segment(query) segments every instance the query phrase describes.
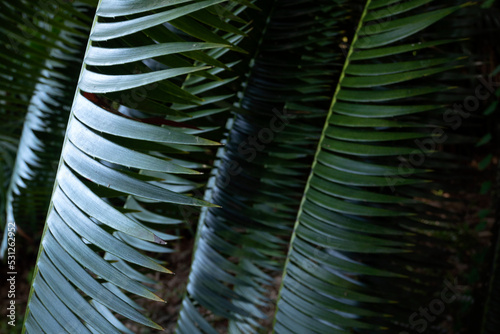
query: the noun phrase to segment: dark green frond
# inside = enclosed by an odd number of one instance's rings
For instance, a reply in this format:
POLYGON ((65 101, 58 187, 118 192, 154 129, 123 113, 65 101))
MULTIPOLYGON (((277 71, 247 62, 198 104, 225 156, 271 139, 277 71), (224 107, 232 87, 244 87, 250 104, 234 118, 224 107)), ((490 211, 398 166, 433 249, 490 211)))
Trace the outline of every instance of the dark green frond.
POLYGON ((279 297, 274 329, 275 333, 371 333, 378 332, 397 333, 409 329, 423 331, 431 327, 408 318, 435 293, 439 293, 450 270, 451 239, 460 220, 444 203, 438 208, 430 204, 435 200, 445 203, 447 199, 436 197, 436 189, 451 193, 454 185, 445 178, 446 173, 458 174, 458 170, 448 166, 459 166, 460 157, 443 152, 443 146, 453 142, 448 132, 454 128, 449 116, 465 116, 448 108, 451 103, 464 101, 456 86, 467 83, 449 79, 465 65, 464 58, 458 54, 459 42, 426 39, 434 24, 460 10, 464 6, 450 6, 431 1, 415 1, 397 3, 393 1, 367 1, 356 35, 352 41, 315 157, 295 227, 279 297))
POLYGON ((236 115, 226 125, 228 133, 224 148, 220 149, 204 200, 221 205, 221 209, 203 209, 199 224, 191 273, 177 328, 177 333, 215 333, 216 324, 207 319, 213 315, 228 321, 228 333, 254 333, 260 330, 266 318, 264 310, 272 306, 273 301, 267 297, 277 275, 281 272, 287 245, 321 127, 327 112, 329 100, 341 69, 343 55, 338 45, 343 37, 338 31, 345 26, 347 12, 342 7, 321 2, 314 5, 304 2, 290 3, 278 1, 273 7, 249 75, 239 94, 240 99, 235 109, 236 115))
POLYGON ((174 121, 165 120, 166 116, 190 116, 186 112, 177 110, 176 104, 191 106, 202 105, 210 83, 222 80, 213 72, 229 69, 212 51, 238 50, 237 41, 231 39, 234 33, 205 30, 220 19, 209 10, 223 0, 157 2, 153 8, 130 2, 113 9, 115 1, 100 1, 71 111, 41 247, 26 316, 26 329, 38 327, 48 333, 81 325, 100 333, 112 333, 123 327, 117 319, 115 313, 151 328, 162 329, 124 299, 123 295, 138 296, 162 302, 143 282, 150 283, 145 277, 141 267, 170 274, 158 261, 143 254, 140 250, 155 253, 172 251, 159 245, 176 238, 150 226, 157 223, 171 223, 168 219, 144 208, 141 203, 166 203, 184 206, 215 206, 209 203, 181 193, 195 189, 191 183, 169 182, 169 174, 197 175, 196 166, 166 157, 181 152, 199 151, 219 143, 193 135, 204 131, 189 131, 190 126, 174 121), (205 79, 206 88, 192 93, 182 86, 189 74, 205 79), (54 291, 66 279, 65 294, 41 294, 38 282, 43 281, 54 291), (81 324, 71 324, 72 317, 60 317, 56 308, 61 303, 82 320, 81 324), (92 300, 78 307, 68 298, 92 300), (200 25, 205 33, 200 34, 190 29, 191 23, 200 25), (99 317, 91 314, 92 304, 103 313, 99 317), (107 282, 117 286, 119 290, 108 288, 107 282))
MULTIPOLYGON (((4 21, 6 33, 9 41, 2 41, 2 45, 12 56, 3 72, 9 86, 8 95, 20 97, 16 103, 7 99, 3 101, 0 114, 5 121, 0 126, 5 136, 18 136, 19 124, 23 124, 20 136, 15 163, 11 168, 10 181, 5 189, 5 209, 1 213, 6 216, 6 222, 20 227, 26 237, 37 235, 43 228, 39 221, 44 219, 51 191, 73 95, 75 90, 78 73, 91 18, 86 16, 92 8, 73 6, 66 4, 58 7, 60 16, 54 17, 49 8, 39 12, 35 21, 22 20, 13 24, 8 24, 10 20, 32 10, 31 5, 22 2, 6 5, 4 15, 10 18, 4 21), (16 33, 24 34, 25 40, 13 40, 10 36, 16 33), (38 62, 29 61, 38 55, 44 55, 45 59, 38 62), (66 19, 73 16, 79 16, 77 20, 66 19), (23 101, 25 96, 31 96, 30 100, 23 101), (69 28, 60 30, 65 23, 69 28)), ((5 234, 0 252, 1 256, 5 253, 7 240, 5 234)))

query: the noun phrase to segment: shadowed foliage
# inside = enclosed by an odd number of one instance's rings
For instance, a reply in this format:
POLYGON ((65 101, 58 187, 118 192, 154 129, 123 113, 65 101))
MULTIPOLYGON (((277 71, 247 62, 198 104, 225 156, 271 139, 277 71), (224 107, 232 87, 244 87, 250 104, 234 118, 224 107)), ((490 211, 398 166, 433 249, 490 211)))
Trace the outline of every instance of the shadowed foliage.
POLYGON ((15 243, 40 242, 23 328, 24 333, 149 333, 166 328, 177 333, 436 333, 495 332, 498 288, 498 229, 492 222, 493 210, 489 210, 497 152, 498 67, 498 4, 494 1, 372 0, 360 1, 251 0, 55 1, 46 3, 2 2, 0 110, 1 217, 4 234, 1 253, 10 262, 15 243), (183 237, 194 237, 191 268, 180 304, 176 325, 151 316, 146 301, 165 303, 162 288, 176 268, 166 261, 183 237))

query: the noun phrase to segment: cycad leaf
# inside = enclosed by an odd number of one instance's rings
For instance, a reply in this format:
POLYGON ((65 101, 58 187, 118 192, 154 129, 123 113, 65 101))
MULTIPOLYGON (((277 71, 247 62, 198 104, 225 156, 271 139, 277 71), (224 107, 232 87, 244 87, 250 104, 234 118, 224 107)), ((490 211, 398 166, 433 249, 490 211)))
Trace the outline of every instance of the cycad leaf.
MULTIPOLYGON (((272 276, 280 272, 284 257, 284 250, 308 170, 310 158, 329 103, 324 97, 330 95, 339 71, 331 69, 327 64, 342 59, 342 54, 333 47, 340 37, 325 41, 325 36, 338 21, 344 22, 342 7, 322 1, 315 3, 278 1, 271 15, 247 81, 239 94, 241 100, 236 107, 241 112, 228 122, 226 128, 229 133, 225 145, 217 154, 219 159, 204 198, 221 205, 221 209, 203 210, 200 217, 194 256, 186 295, 177 325, 177 333, 215 333, 215 326, 205 314, 214 314, 229 320, 227 331, 231 333, 257 333, 264 329, 259 327, 266 317, 264 309, 269 306, 268 290, 273 281, 272 276), (304 101, 313 101, 314 112, 302 114, 304 101), (310 90, 309 81, 317 81, 322 83, 310 90), (255 148, 248 142, 256 137, 255 148), (195 306, 199 305, 208 311, 201 311, 195 306), (302 34, 301 30, 308 30, 310 34, 302 34)), ((192 25, 189 21, 174 25, 188 32, 192 25)), ((191 92, 196 92, 207 87, 199 85, 191 92)))
POLYGON ((193 0, 179 0, 173 1, 153 0, 149 1, 145 4, 139 4, 133 0, 126 0, 122 1, 107 1, 101 4, 97 10, 97 14, 102 17, 112 17, 128 15, 132 14, 136 14, 148 11, 158 9, 172 5, 185 3, 186 2, 190 2, 193 0))
POLYGON ((143 86, 163 80, 206 69, 209 67, 194 67, 192 68, 183 68, 169 69, 145 74, 123 75, 108 75, 100 74, 86 70, 84 72, 79 83, 79 87, 84 91, 91 93, 103 93, 116 92, 143 86))
MULTIPOLYGON (((207 7, 226 1, 227 0, 207 0, 184 6, 159 13, 147 15, 139 18, 126 20, 125 21, 110 23, 97 23, 91 33, 90 40, 97 41, 107 40, 128 35, 170 21, 207 7)), ((186 1, 182 0, 180 1, 168 2, 169 5, 174 5, 186 1)), ((100 15, 98 11, 96 15, 100 15)), ((114 14, 112 11, 110 15, 114 14)))
POLYGON ((86 64, 97 66, 107 66, 123 64, 146 59, 172 54, 176 54, 193 51, 224 47, 226 45, 210 43, 199 43, 179 42, 177 43, 166 43, 130 48, 108 48, 92 47, 89 49, 85 59, 86 64))
POLYGON ((140 119, 134 120, 119 116, 109 112, 87 100, 82 95, 77 95, 75 105, 73 109, 74 115, 86 125, 98 131, 117 136, 136 139, 146 141, 175 144, 198 145, 218 145, 218 143, 198 137, 187 135, 175 130, 170 130, 149 124, 140 122, 140 119))
MULTIPOLYGON (((0 150, 2 154, 1 165, 5 168, 10 165, 10 182, 2 180, 2 185, 7 184, 5 196, 0 196, 2 201, 1 210, 10 226, 16 224, 28 235, 38 235, 42 227, 36 223, 44 219, 55 174, 54 166, 57 162, 60 152, 78 72, 84 50, 84 44, 91 18, 85 13, 91 10, 89 6, 80 7, 64 4, 59 7, 60 16, 54 18, 48 7, 37 13, 37 17, 47 25, 36 22, 32 27, 38 28, 33 33, 30 40, 1 41, 2 49, 11 50, 10 59, 4 60, 2 96, 0 98, 0 115, 4 121, 0 132, 5 136, 1 139, 0 150), (16 163, 9 162, 9 151, 13 149, 9 143, 18 139, 16 163), (38 44, 44 41, 49 42, 53 47, 43 47, 38 44), (59 30, 61 23, 66 23, 69 28, 59 30), (24 97, 14 100, 4 99, 9 96, 24 97), (22 133, 17 133, 20 129, 18 124, 22 124, 22 133), (30 100, 23 100, 26 96, 31 96, 30 100), (15 111, 15 106, 22 109, 15 111), (74 21, 68 18, 75 17, 74 21)), ((16 22, 14 18, 21 13, 30 13, 32 7, 24 2, 4 7, 3 14, 10 19, 4 23, 9 31, 23 31, 27 25, 34 24, 27 19, 16 22)), ((0 251, 1 258, 6 250, 7 236, 6 231, 0 251)))
MULTIPOLYGON (((114 294, 97 281, 74 260, 58 243, 51 233, 47 231, 43 241, 44 250, 50 259, 62 274, 86 294, 102 303, 117 312, 131 319, 143 324, 154 328, 161 329, 160 327, 114 294)), ((38 316, 34 315, 35 319, 38 316)))
MULTIPOLYGON (((203 100, 181 86, 191 73, 196 73, 204 81, 195 94, 204 95, 221 86, 210 82, 220 80, 225 84, 232 82, 208 73, 209 67, 192 59, 204 59, 224 70, 230 67, 210 54, 208 50, 218 50, 221 55, 233 47, 233 37, 221 32, 220 45, 203 41, 192 42, 191 37, 171 32, 169 22, 222 2, 212 0, 199 2, 167 0, 141 4, 103 0, 98 8, 72 108, 50 205, 31 294, 33 303, 28 303, 26 328, 37 329, 50 333, 86 327, 91 333, 117 333, 123 326, 115 315, 119 315, 149 327, 161 329, 159 325, 146 317, 129 295, 162 301, 146 284, 154 282, 139 269, 146 268, 165 273, 172 273, 154 259, 142 254, 140 250, 164 253, 173 250, 158 245, 178 238, 149 227, 150 223, 179 223, 176 219, 163 218, 145 208, 150 204, 172 207, 216 205, 179 193, 194 190, 198 185, 170 174, 201 174, 191 169, 204 165, 182 160, 163 157, 163 152, 205 152, 200 146, 211 146, 219 143, 190 134, 204 132, 199 127, 164 119, 170 115, 190 115, 176 110, 173 103, 180 102, 196 110, 203 100), (52 308, 62 303, 67 306, 61 312, 71 312, 83 322, 75 325, 61 319, 52 320, 47 314, 59 314, 52 308), (53 294, 39 294, 37 282, 42 280, 53 290, 59 299, 47 312, 38 304, 49 305, 53 294), (166 39, 158 41, 145 31, 153 29, 166 39), (115 208, 116 202, 125 206, 121 209, 115 208), (61 293, 59 285, 70 291, 61 293), (96 309, 105 315, 95 316, 96 309)), ((216 100, 208 95, 207 100, 216 100)))
MULTIPOLYGON (((432 125, 440 130, 434 133, 444 133, 442 115, 441 94, 453 88, 440 83, 463 62, 451 52, 409 52, 453 42, 449 41, 431 41, 415 43, 422 31, 463 7, 438 5, 427 11, 424 6, 432 1, 409 1, 401 4, 391 0, 366 1, 357 32, 349 51, 321 138, 295 225, 280 293, 274 327, 275 333, 304 332, 312 333, 397 332, 405 329, 409 314, 426 300, 422 296, 428 296, 442 284, 445 269, 437 270, 432 261, 425 262, 422 257, 428 251, 446 263, 447 251, 440 247, 445 234, 428 234, 428 239, 412 233, 405 223, 408 219, 425 230, 425 220, 438 221, 453 220, 453 213, 444 210, 439 213, 425 203, 435 196, 430 181, 439 179, 438 171, 446 171, 446 166, 431 163, 440 159, 437 153, 442 137, 433 135, 432 125), (413 187, 422 190, 417 196, 413 187)), ((459 158, 449 155, 450 160, 459 158)))

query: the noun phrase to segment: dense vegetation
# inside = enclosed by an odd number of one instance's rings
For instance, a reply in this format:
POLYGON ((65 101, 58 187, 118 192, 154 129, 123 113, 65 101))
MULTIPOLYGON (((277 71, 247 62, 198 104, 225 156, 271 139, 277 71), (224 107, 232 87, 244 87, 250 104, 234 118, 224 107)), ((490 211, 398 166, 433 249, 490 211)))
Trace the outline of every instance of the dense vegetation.
POLYGON ((2 2, 0 115, 1 223, 4 233, 1 250, 7 276, 15 278, 5 288, 7 314, 0 328, 5 333, 150 333, 162 330, 178 333, 498 333, 500 305, 500 249, 497 204, 499 61, 500 12, 496 1, 371 0, 264 0, 119 0, 31 1, 2 2))

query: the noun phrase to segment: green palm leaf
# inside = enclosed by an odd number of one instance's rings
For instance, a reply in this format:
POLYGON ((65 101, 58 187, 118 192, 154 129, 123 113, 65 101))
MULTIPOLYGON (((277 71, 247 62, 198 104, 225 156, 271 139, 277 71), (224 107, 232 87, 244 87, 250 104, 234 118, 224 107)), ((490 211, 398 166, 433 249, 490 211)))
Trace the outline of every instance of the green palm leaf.
MULTIPOLYGON (((12 121, 2 125, 5 135, 15 132, 16 126, 10 122, 25 118, 19 142, 15 163, 12 167, 9 185, 6 189, 5 200, 6 221, 12 226, 17 223, 16 227, 21 227, 25 235, 36 235, 42 229, 37 222, 44 217, 50 194, 50 187, 54 180, 55 172, 54 167, 59 156, 65 127, 69 113, 77 70, 81 63, 80 59, 83 54, 84 32, 88 33, 90 18, 83 15, 91 8, 87 6, 65 4, 58 8, 62 16, 56 18, 48 11, 41 11, 37 18, 50 22, 50 26, 37 22, 33 23, 38 30, 33 31, 30 39, 17 46, 13 41, 4 47, 14 48, 11 52, 19 52, 21 47, 31 47, 19 57, 27 63, 22 66, 14 64, 4 69, 4 73, 12 83, 22 84, 22 87, 9 87, 9 94, 16 96, 32 94, 31 100, 23 102, 18 101, 17 106, 25 109, 15 110, 11 101, 4 101, 1 112, 3 116, 12 121), (38 63, 33 61, 33 55, 44 52, 47 59, 38 63), (62 23, 71 24, 71 28, 59 31, 57 26, 62 23), (77 20, 69 20, 64 17, 79 16, 77 20), (45 47, 48 42, 52 47, 45 47)), ((5 15, 12 17, 21 12, 30 12, 30 5, 22 2, 6 6, 5 15)), ((28 29, 29 24, 25 21, 6 27, 7 35, 28 29)), ((7 237, 6 228, 0 252, 1 256, 5 253, 7 237)))
POLYGON ((142 254, 139 249, 156 252, 170 251, 157 245, 173 239, 170 235, 150 229, 151 221, 160 220, 168 223, 169 219, 142 208, 135 199, 146 202, 193 206, 215 206, 204 201, 178 193, 182 190, 194 189, 188 183, 180 189, 180 180, 176 189, 168 181, 170 174, 197 175, 196 165, 165 157, 179 151, 197 151, 198 147, 218 145, 216 142, 198 137, 183 129, 184 125, 163 127, 158 126, 167 122, 156 116, 190 116, 182 111, 176 111, 175 102, 191 107, 203 104, 201 96, 217 85, 207 85, 220 80, 215 70, 201 62, 220 65, 217 70, 230 68, 225 64, 217 60, 226 50, 237 49, 232 34, 207 33, 203 35, 175 34, 169 25, 181 26, 180 22, 195 20, 202 22, 214 22, 221 19, 207 10, 223 0, 214 0, 198 2, 179 0, 140 6, 133 2, 121 3, 114 12, 114 1, 102 1, 98 7, 71 112, 39 255, 37 268, 26 315, 25 330, 50 332, 84 326, 92 332, 107 333, 116 332, 123 327, 113 314, 118 314, 144 325, 158 329, 162 328, 143 315, 136 307, 124 300, 124 293, 161 301, 144 283, 141 267, 167 273, 171 273, 155 260, 142 254), (205 87, 192 93, 182 87, 188 74, 202 78, 205 87), (126 208, 134 207, 130 212, 116 209, 116 198, 127 194, 126 208), (69 323, 75 317, 59 317, 60 312, 69 312, 82 319, 81 325, 69 323), (62 280, 67 280, 64 294, 55 292, 62 280), (121 290, 110 289, 107 282, 117 286, 121 290), (219 51, 219 55, 209 54, 207 50, 219 51), (38 292, 39 280, 45 293, 38 292), (149 222, 146 226, 137 219, 145 219, 149 222), (94 316, 96 308, 104 315, 94 316), (67 307, 59 310, 55 307, 62 304, 67 307), (75 303, 83 298, 93 300, 75 303))
POLYGON ((444 277, 448 250, 441 246, 447 234, 427 233, 430 238, 421 238, 429 222, 440 226, 439 221, 454 222, 453 213, 443 211, 439 213, 413 198, 433 198, 429 181, 440 182, 439 173, 447 168, 439 163, 455 158, 439 152, 437 143, 443 143, 440 136, 446 130, 434 131, 428 124, 447 126, 442 120, 445 107, 443 96, 449 96, 459 102, 459 97, 448 93, 452 87, 446 83, 446 73, 451 73, 463 65, 462 58, 453 55, 453 51, 437 53, 425 48, 454 42, 435 40, 419 44, 419 33, 465 6, 440 6, 431 1, 411 1, 391 7, 394 1, 367 1, 356 34, 351 45, 320 141, 296 223, 278 301, 274 329, 278 333, 300 333, 399 332, 409 327, 408 318, 433 292, 438 291, 444 277), (401 160, 416 155, 423 156, 421 163, 411 165, 411 169, 401 168, 401 160), (427 253, 443 262, 441 269, 436 268, 434 261, 424 261, 427 253), (419 189, 419 197, 412 189, 419 189), (417 143, 426 143, 420 149, 417 143), (410 51, 426 50, 420 53, 410 51))
MULTIPOLYGON (((479 212, 481 224, 471 229, 477 207, 487 205, 483 197, 472 196, 474 181, 483 177, 472 173, 476 165, 482 170, 496 161, 487 144, 495 142, 496 117, 486 120, 470 111, 475 94, 479 107, 495 98, 491 85, 477 86, 477 73, 491 72, 495 81, 497 48, 491 46, 498 31, 498 7, 494 1, 481 1, 481 7, 464 0, 445 3, 430 0, 307 1, 260 0, 100 0, 93 23, 87 15, 96 5, 93 0, 67 2, 2 2, 0 44, 0 195, 1 226, 7 212, 7 222, 18 222, 17 236, 6 226, 3 247, 13 252, 13 237, 24 256, 24 239, 40 239, 39 222, 46 220, 25 317, 23 333, 134 333, 160 330, 178 316, 176 333, 439 333, 452 328, 479 331, 478 319, 483 316, 482 332, 496 333, 497 260, 491 268, 483 257, 489 240, 487 209, 479 212), (175 268, 177 248, 164 245, 194 235, 192 223, 201 211, 189 281, 183 282, 182 271, 175 268), (175 302, 164 309, 164 297, 184 293, 180 313, 160 315, 165 310, 179 309, 175 302), (467 282, 449 307, 442 292, 450 290, 450 282, 467 282), (435 313, 436 299, 447 305, 440 318, 435 313), (182 274, 165 284, 170 268, 182 274), (478 276, 491 270, 490 287, 478 276), (475 137, 487 122, 489 133, 475 137), (84 57, 82 43, 91 30, 84 57), (142 306, 157 303, 152 313, 142 306), (436 318, 422 317, 426 309, 436 318)), ((491 114, 497 106, 496 100, 483 113, 491 114)), ((482 194, 491 182, 482 183, 482 194)), ((0 323, 1 332, 10 326, 0 323)))
POLYGON ((283 257, 313 152, 328 105, 326 97, 331 94, 341 67, 331 66, 342 59, 342 53, 330 51, 340 39, 340 34, 327 42, 325 36, 347 20, 341 17, 347 13, 339 6, 320 2, 313 6, 303 3, 290 4, 278 1, 273 7, 251 70, 240 94, 241 98, 236 107, 237 115, 227 123, 228 136, 224 146, 218 153, 218 159, 204 199, 222 205, 222 209, 202 210, 199 223, 193 262, 183 306, 177 325, 177 333, 215 333, 216 324, 207 319, 213 315, 229 320, 228 333, 254 333, 259 331, 265 318, 264 309, 271 306, 272 302, 267 296, 274 277, 280 273, 284 261, 283 257), (251 138, 256 138, 256 147, 249 143, 251 138), (304 112, 307 105, 311 111, 304 112), (290 73, 298 73, 291 78, 290 73))

